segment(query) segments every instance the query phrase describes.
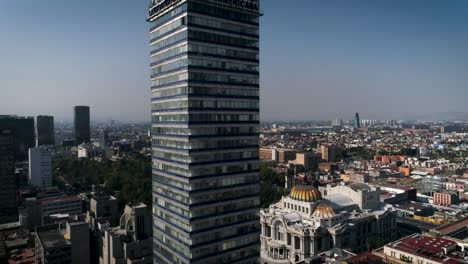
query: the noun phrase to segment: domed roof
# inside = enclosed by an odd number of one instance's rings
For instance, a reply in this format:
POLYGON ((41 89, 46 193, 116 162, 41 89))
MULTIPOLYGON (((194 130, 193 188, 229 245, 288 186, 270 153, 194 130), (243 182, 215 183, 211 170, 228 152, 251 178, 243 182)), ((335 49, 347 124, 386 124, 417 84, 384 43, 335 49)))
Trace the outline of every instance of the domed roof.
POLYGON ((330 218, 335 216, 336 215, 334 210, 330 204, 326 202, 320 202, 315 208, 312 214, 312 216, 319 218, 330 218))
POLYGON ((291 198, 295 200, 307 202, 315 202, 322 199, 322 197, 320 191, 312 186, 307 186, 301 185, 303 186, 297 186, 293 187, 290 194, 290 198, 291 198))

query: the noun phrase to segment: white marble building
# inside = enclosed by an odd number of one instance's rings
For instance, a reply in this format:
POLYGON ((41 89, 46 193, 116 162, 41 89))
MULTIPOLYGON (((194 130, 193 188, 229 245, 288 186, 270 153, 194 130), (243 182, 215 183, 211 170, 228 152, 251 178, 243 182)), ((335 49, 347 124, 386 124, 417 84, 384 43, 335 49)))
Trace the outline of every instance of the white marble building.
POLYGON ((327 194, 323 196, 319 190, 309 185, 294 186, 290 194, 282 198, 279 202, 260 212, 262 229, 261 238, 261 263, 275 263, 279 264, 294 263, 309 263, 314 256, 333 248, 339 248, 353 252, 360 252, 383 245, 396 239, 396 214, 392 206, 379 203, 380 189, 373 189, 365 184, 352 184, 333 187, 329 186, 322 191, 327 194))

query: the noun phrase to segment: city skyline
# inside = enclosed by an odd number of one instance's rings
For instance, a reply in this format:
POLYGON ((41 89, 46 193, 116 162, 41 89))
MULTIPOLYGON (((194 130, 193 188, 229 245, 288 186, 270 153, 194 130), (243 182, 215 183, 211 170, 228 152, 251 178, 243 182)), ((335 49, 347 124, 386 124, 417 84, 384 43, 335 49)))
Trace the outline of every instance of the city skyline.
MULTIPOLYGON (((275 2, 262 3, 263 11, 261 37, 261 120, 331 120, 336 118, 351 119, 356 111, 367 119, 468 119, 468 107, 463 101, 468 95, 468 81, 464 75, 468 70, 467 2, 461 1, 440 2, 436 1, 364 1, 353 5, 338 1, 296 1, 294 6, 275 2), (276 18, 293 13, 287 20, 276 18), (280 105, 289 105, 287 111, 280 109, 280 105)), ((147 1, 129 3, 123 0, 94 2, 88 1, 73 2, 53 0, 47 5, 36 2, 1 1, 0 6, 0 27, 10 37, 0 44, 0 69, 5 76, 0 81, 3 96, 0 113, 24 115, 53 115, 57 121, 73 119, 73 105, 90 105, 93 110, 91 120, 149 121, 150 93, 148 76, 148 24, 141 18, 147 16, 147 1), (25 70, 24 64, 40 62, 41 67, 25 70), (33 46, 29 41, 32 37, 35 41, 33 46), (50 103, 55 97, 60 99, 50 103), (25 102, 21 106, 15 102, 25 102), (125 19, 119 19, 125 13, 125 19), (33 23, 39 19, 42 23, 33 23)))

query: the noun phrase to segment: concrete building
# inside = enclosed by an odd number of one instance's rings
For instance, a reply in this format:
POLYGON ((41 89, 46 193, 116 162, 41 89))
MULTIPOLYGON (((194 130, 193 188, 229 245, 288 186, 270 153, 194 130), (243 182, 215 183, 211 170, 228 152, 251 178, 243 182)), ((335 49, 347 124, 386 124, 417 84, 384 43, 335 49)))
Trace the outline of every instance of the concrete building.
POLYGON ((107 221, 111 227, 117 226, 119 221, 119 216, 118 201, 116 197, 110 196, 106 196, 96 195, 95 197, 91 198, 90 203, 90 208, 87 215, 88 222, 90 222, 94 228, 97 228, 98 223, 101 223, 107 221))
POLYGON ((296 153, 296 159, 291 161, 289 161, 289 164, 295 165, 299 165, 304 166, 305 170, 312 170, 310 169, 316 170, 320 161, 320 158, 318 154, 310 152, 306 152, 304 153, 296 153))
POLYGON ((54 121, 54 117, 52 116, 37 116, 36 121, 37 146, 43 146, 54 145, 55 143, 55 136, 54 121))
POLYGON ((114 154, 114 150, 113 148, 97 146, 97 145, 89 143, 85 144, 82 144, 78 146, 77 154, 78 158, 97 159, 105 158, 108 159, 112 158, 114 154))
POLYGON ((378 197, 379 190, 373 190, 368 185, 356 185, 332 187, 327 188, 329 195, 323 197, 319 190, 309 185, 300 185, 293 188, 289 196, 284 196, 281 201, 260 212, 262 229, 261 238, 261 263, 275 263, 279 264, 300 263, 310 263, 315 256, 334 248, 338 248, 353 252, 363 252, 372 248, 382 246, 396 238, 396 214, 392 206, 386 205, 379 202, 378 197))
POLYGON ((292 149, 288 149, 280 148, 275 150, 277 151, 277 161, 281 163, 288 163, 288 162, 296 159, 296 151, 292 149))
POLYGON ((274 160, 273 158, 277 155, 276 153, 276 149, 272 148, 260 148, 260 159, 264 161, 270 161, 274 160))
POLYGON ((74 109, 74 130, 75 144, 79 144, 86 143, 90 142, 91 138, 90 125, 90 107, 88 106, 75 106, 74 109))
POLYGON ((53 223, 55 218, 54 216, 58 216, 68 218, 72 216, 78 216, 83 214, 83 202, 80 197, 71 195, 61 195, 59 196, 54 196, 42 198, 28 198, 25 202, 25 208, 21 212, 21 225, 27 227, 33 227, 53 223))
POLYGON ((106 229, 103 231, 102 244, 102 249, 98 264, 113 264, 117 263, 136 264, 148 264, 153 263, 153 247, 151 218, 151 214, 146 205, 142 204, 131 204, 127 205, 123 214, 120 219, 119 227, 106 229))
POLYGON ((231 1, 207 0, 152 0, 149 8, 151 81, 152 99, 152 134, 154 244, 154 263, 256 263, 259 255, 259 232, 258 209, 260 205, 259 190, 259 21, 260 14, 259 0, 231 1))
POLYGON ((14 157, 14 161, 27 161, 28 157, 28 152, 29 148, 33 148, 35 145, 35 132, 34 117, 5 116, 0 116, 0 130, 7 129, 13 131, 14 157))
POLYGON ((43 147, 39 147, 37 148, 33 148, 29 149, 29 183, 36 187, 44 188, 52 186, 52 154, 49 148, 43 147))
POLYGON ((436 205, 446 206, 450 206, 459 202, 459 199, 457 193, 445 192, 441 193, 437 192, 433 194, 433 203, 436 205))
POLYGON ((326 161, 327 162, 335 162, 337 161, 337 157, 339 153, 340 149, 337 146, 333 145, 324 146, 326 145, 322 146, 321 147, 322 160, 326 161))
POLYGON ((18 220, 17 205, 16 195, 17 189, 15 174, 15 155, 14 153, 15 149, 14 140, 15 138, 13 130, 0 127, 0 201, 0 224, 14 222, 18 220))
POLYGON ((73 223, 66 223, 65 229, 58 225, 48 226, 37 228, 35 234, 35 246, 36 264, 42 264, 90 264, 90 246, 89 227, 87 223, 83 222, 77 222, 73 223))

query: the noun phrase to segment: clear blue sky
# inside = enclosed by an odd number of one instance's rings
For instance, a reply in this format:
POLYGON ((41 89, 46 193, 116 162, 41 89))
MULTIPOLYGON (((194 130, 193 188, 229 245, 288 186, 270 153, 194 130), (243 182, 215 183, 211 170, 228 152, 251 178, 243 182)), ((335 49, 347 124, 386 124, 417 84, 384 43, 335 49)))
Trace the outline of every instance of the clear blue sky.
MULTIPOLYGON (((282 119, 332 119, 338 117, 351 120, 355 111, 360 112, 363 119, 370 118, 394 119, 438 117, 447 112, 468 113, 468 1, 462 0, 294 0, 290 1, 262 0, 264 14, 261 26, 261 107, 263 120, 282 119)), ((53 114, 59 120, 72 118, 72 105, 91 105, 94 120, 149 120, 150 108, 148 26, 146 22, 148 0, 0 0, 0 114, 17 114, 26 115, 53 114)))

